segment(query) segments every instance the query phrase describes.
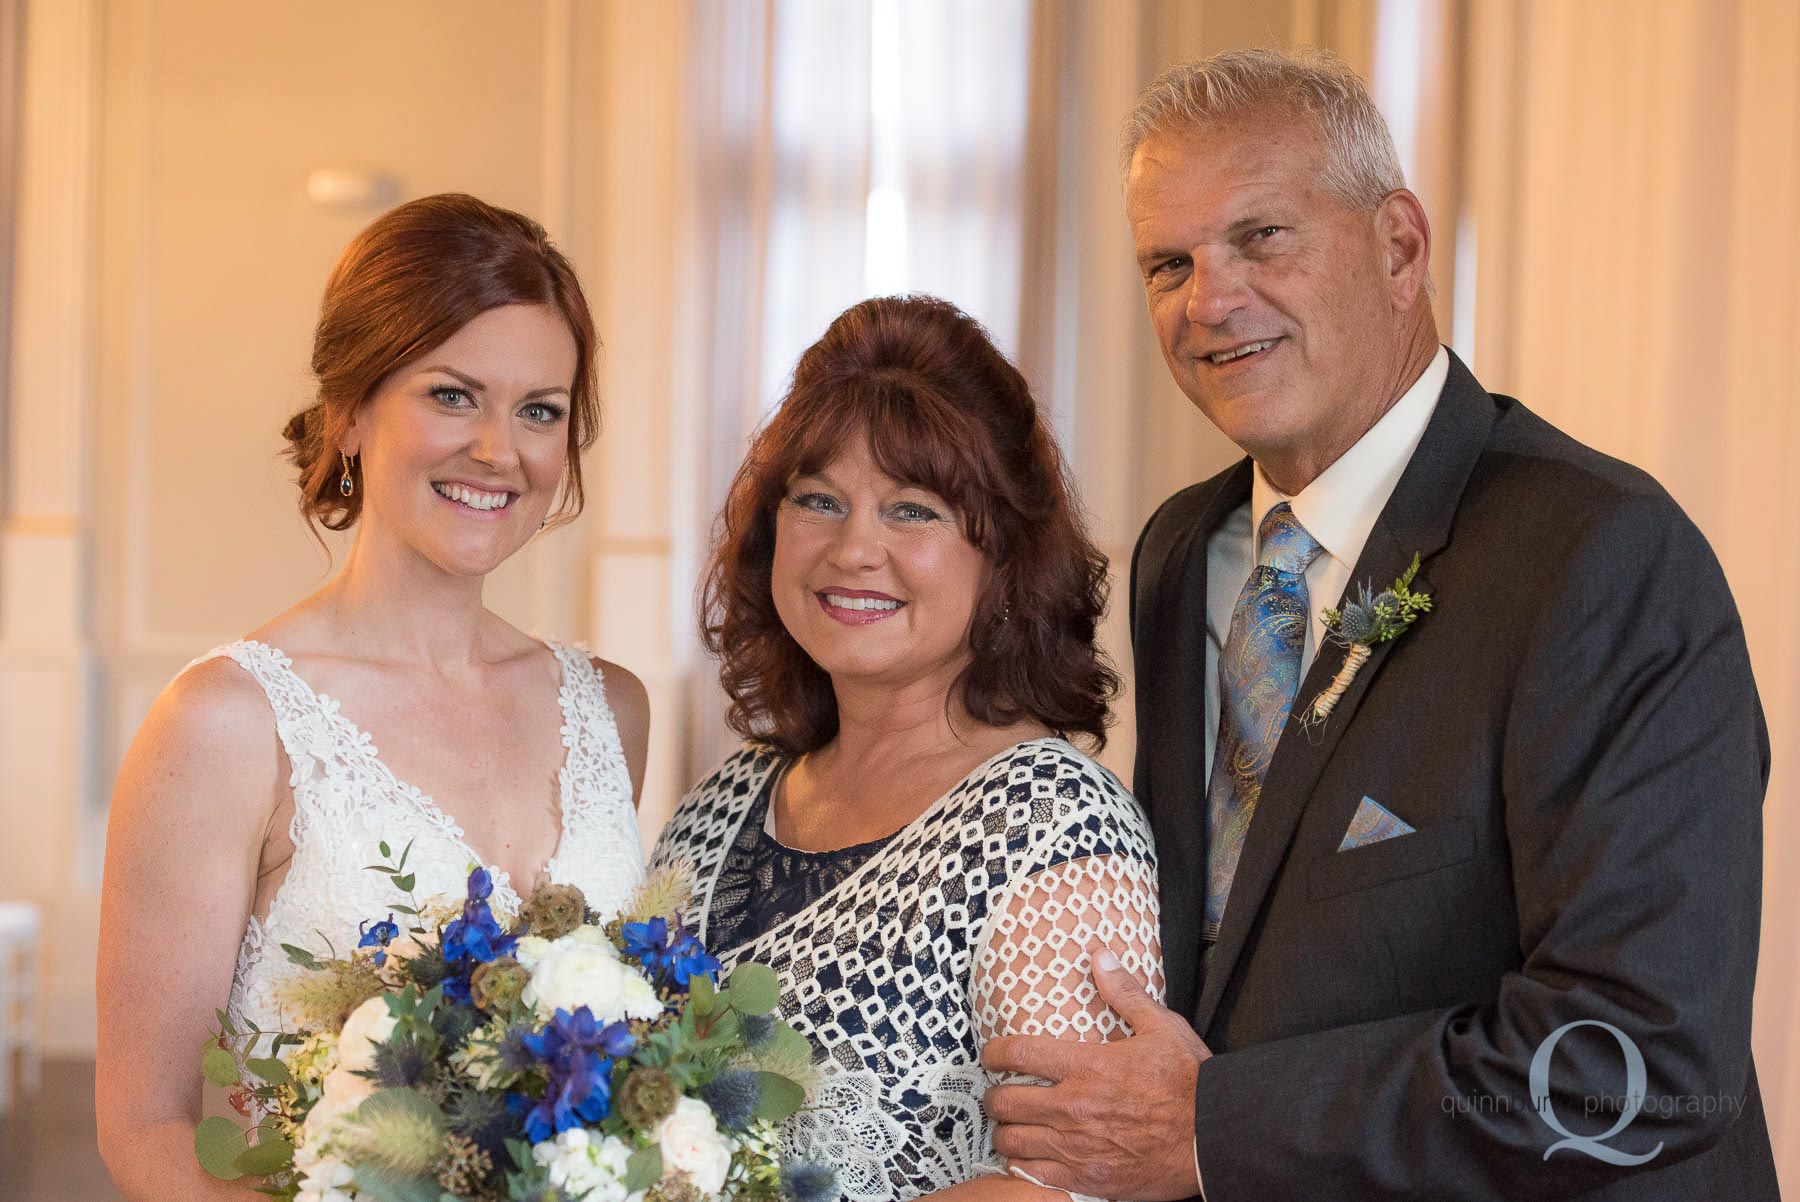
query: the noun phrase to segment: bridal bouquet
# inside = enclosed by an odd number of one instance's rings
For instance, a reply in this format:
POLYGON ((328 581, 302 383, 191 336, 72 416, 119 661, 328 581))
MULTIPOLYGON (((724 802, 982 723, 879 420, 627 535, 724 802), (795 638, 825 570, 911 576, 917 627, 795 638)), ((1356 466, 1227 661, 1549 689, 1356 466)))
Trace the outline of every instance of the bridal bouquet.
POLYGON ((196 1153, 217 1178, 259 1178, 261 1193, 298 1202, 789 1202, 823 1202, 837 1195, 832 1172, 815 1166, 780 1162, 774 1126, 804 1105, 812 1052, 805 1038, 771 1015, 779 998, 775 974, 764 965, 742 964, 722 987, 715 982, 720 966, 678 918, 688 890, 679 872, 654 875, 621 915, 598 916, 576 888, 541 881, 514 922, 502 923, 490 909, 490 873, 474 869, 462 902, 418 901, 405 862, 382 843, 380 866, 406 901, 364 924, 357 948, 327 957, 284 944, 298 972, 280 998, 295 1031, 238 1030, 221 1011, 201 1062, 208 1080, 235 1088, 232 1104, 254 1124, 255 1143, 229 1118, 209 1118, 196 1131, 196 1153))

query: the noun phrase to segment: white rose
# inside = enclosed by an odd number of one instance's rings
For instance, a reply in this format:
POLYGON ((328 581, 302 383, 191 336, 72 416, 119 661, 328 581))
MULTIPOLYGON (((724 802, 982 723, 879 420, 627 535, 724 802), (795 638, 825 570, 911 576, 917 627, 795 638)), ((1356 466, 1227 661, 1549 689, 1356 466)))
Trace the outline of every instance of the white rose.
POLYGON ((677 1103, 675 1110, 658 1124, 652 1134, 661 1147, 665 1171, 679 1172, 704 1194, 715 1194, 723 1188, 731 1161, 731 1147, 719 1130, 711 1111, 702 1101, 684 1096, 677 1103))
POLYGON ((331 1130, 339 1120, 354 1111, 365 1095, 347 1096, 328 1092, 315 1102, 301 1128, 301 1150, 309 1150, 320 1156, 330 1145, 331 1130))
POLYGON ((625 1016, 629 1018, 650 1020, 660 1016, 664 1008, 664 1003, 648 980, 639 972, 626 966, 623 991, 625 1016))
POLYGON ((586 1005, 600 1023, 610 1023, 624 1017, 626 1010, 626 969, 610 950, 583 943, 560 940, 545 953, 533 969, 530 982, 523 991, 522 999, 546 1020, 559 1009, 571 1012, 586 1005))
POLYGON ((301 1129, 299 1142, 294 1155, 294 1167, 300 1187, 295 1202, 348 1202, 354 1195, 348 1192, 355 1176, 351 1167, 329 1151, 331 1129, 337 1121, 355 1107, 356 1101, 344 1106, 321 1097, 314 1105, 301 1129))
POLYGON ((552 945, 550 941, 540 936, 526 935, 518 940, 514 953, 516 961, 529 971, 535 966, 552 945))
POLYGON ((348 1018, 339 1036, 338 1049, 338 1068, 350 1072, 365 1071, 373 1067, 377 1048, 391 1037, 396 1024, 383 994, 364 1001, 348 1018))
MULTIPOLYGON (((340 1067, 328 1074, 322 1084, 322 1096, 314 1112, 325 1105, 330 1104, 335 1116, 353 1110, 375 1090, 375 1083, 368 1078, 355 1075, 348 1070, 340 1067)), ((309 1122, 313 1116, 309 1113, 309 1122)))
POLYGON ((617 951, 601 927, 591 924, 583 924, 570 933, 566 938, 582 944, 603 947, 617 959, 617 951))

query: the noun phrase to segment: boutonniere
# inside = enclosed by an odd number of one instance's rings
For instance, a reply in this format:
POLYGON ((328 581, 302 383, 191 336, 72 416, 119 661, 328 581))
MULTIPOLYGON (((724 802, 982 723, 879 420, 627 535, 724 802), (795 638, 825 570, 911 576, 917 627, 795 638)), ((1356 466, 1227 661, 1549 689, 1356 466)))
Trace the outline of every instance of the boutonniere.
POLYGON ((1330 633, 1328 639, 1348 647, 1345 660, 1329 685, 1315 698, 1305 718, 1310 723, 1323 723, 1378 645, 1401 636, 1421 614, 1431 611, 1431 595, 1410 589, 1421 562, 1416 553, 1408 569, 1386 590, 1375 594, 1366 581, 1342 610, 1327 608, 1321 616, 1330 633))

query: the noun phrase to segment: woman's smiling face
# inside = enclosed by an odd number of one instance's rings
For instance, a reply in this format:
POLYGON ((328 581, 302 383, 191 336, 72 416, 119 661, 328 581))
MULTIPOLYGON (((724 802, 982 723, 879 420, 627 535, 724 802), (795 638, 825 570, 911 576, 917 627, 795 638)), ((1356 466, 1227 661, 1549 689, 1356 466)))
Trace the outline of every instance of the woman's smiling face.
POLYGON ((511 304, 477 315, 442 344, 392 372, 357 412, 344 450, 359 457, 358 486, 364 489, 363 522, 379 527, 445 571, 464 576, 486 575, 521 547, 535 533, 557 496, 568 454, 570 397, 578 354, 567 323, 553 307, 511 304))
POLYGON ((890 478, 877 465, 863 436, 849 439, 838 455, 817 471, 793 478, 778 505, 771 582, 774 604, 786 630, 817 664, 835 679, 903 686, 937 676, 946 688, 970 661, 969 627, 988 574, 987 556, 966 536, 961 515, 931 491, 890 478))

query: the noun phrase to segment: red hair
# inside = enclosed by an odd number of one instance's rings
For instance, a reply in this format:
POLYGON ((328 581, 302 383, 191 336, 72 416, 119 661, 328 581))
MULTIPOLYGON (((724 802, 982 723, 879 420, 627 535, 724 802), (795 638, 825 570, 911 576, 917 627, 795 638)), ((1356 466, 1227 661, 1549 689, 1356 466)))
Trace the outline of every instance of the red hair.
POLYGON ((594 364, 598 340, 591 314, 572 266, 535 220, 464 194, 446 193, 421 198, 393 208, 362 231, 343 252, 326 285, 315 335, 311 367, 318 384, 316 402, 290 419, 285 429, 289 457, 299 469, 300 507, 307 519, 333 530, 345 530, 359 519, 363 490, 341 493, 339 448, 354 413, 392 371, 444 343, 472 319, 489 310, 512 304, 543 305, 556 309, 568 324, 578 355, 571 396, 564 496, 553 521, 565 521, 580 513, 584 499, 580 455, 599 434, 599 406, 594 364))
POLYGON ((1066 735, 1085 735, 1101 746, 1119 679, 1094 643, 1107 595, 1107 562, 1086 534, 1062 460, 1024 380, 975 321, 946 301, 924 296, 867 299, 843 313, 801 358, 781 407, 756 436, 727 496, 702 593, 702 630, 706 647, 719 658, 721 683, 732 701, 728 721, 737 733, 793 756, 817 749, 834 738, 839 724, 831 682, 780 623, 771 592, 776 510, 794 476, 822 470, 854 437, 866 437, 874 461, 890 478, 937 493, 957 510, 969 538, 994 568, 973 613, 968 637, 973 659, 953 686, 971 717, 1003 726, 1028 718, 1066 735))

